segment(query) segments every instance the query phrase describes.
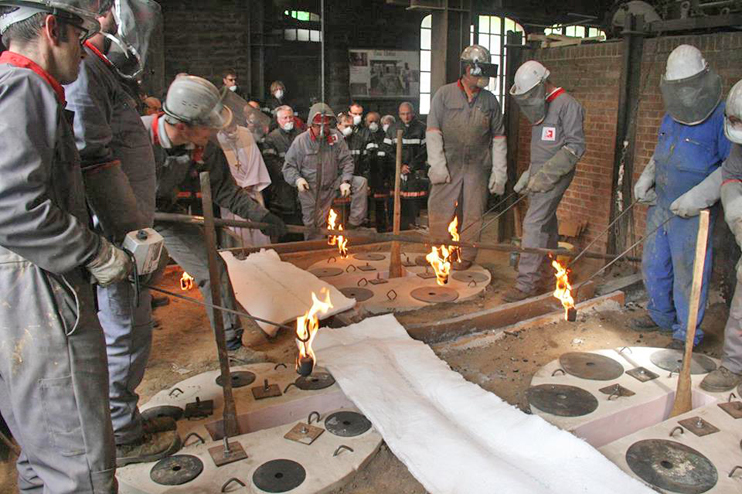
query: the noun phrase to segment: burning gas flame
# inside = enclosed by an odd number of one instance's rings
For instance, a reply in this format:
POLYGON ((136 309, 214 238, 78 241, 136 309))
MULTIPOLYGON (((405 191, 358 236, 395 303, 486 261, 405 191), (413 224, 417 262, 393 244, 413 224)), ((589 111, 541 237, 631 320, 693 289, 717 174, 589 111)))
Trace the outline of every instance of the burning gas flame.
POLYGON ((311 359, 313 365, 316 361, 316 357, 312 349, 312 343, 319 328, 319 321, 318 314, 325 314, 334 307, 331 302, 329 290, 323 288, 319 294, 325 297, 324 301, 319 299, 313 291, 312 296, 312 305, 305 315, 298 318, 296 333, 299 352, 296 362, 297 371, 301 364, 302 359, 311 359))
MULTIPOLYGON (((451 237, 454 242, 460 242, 460 236, 458 232, 458 218, 456 215, 448 227, 448 231, 451 237)), ((451 253, 451 262, 459 261, 460 257, 461 250, 459 246, 449 246, 451 253)))
POLYGON ((180 281, 181 290, 184 291, 188 291, 192 289, 194 285, 194 278, 184 271, 180 281))
MULTIPOLYGON (((433 246, 430 253, 426 256, 426 260, 428 261, 435 271, 437 284, 441 286, 447 284, 450 273, 452 263, 460 259, 460 248, 457 246, 448 246, 442 245, 438 247, 433 246)), ((458 224, 458 218, 455 216, 449 225, 448 229, 453 241, 459 241, 460 237, 457 230, 458 224)))
MULTIPOLYGON (((328 245, 337 245, 341 259, 346 259, 348 256, 348 248, 347 250, 348 239, 341 235, 339 236, 330 236, 328 239, 328 245)), ((328 229, 342 231, 343 229, 343 225, 338 223, 336 228, 337 214, 333 209, 331 209, 328 218, 328 229)))
POLYGON ((554 297, 560 300, 565 310, 565 320, 569 320, 569 310, 575 307, 574 300, 572 293, 572 287, 568 279, 569 273, 565 266, 564 266, 556 260, 552 260, 552 265, 556 272, 556 288, 553 294, 554 297))

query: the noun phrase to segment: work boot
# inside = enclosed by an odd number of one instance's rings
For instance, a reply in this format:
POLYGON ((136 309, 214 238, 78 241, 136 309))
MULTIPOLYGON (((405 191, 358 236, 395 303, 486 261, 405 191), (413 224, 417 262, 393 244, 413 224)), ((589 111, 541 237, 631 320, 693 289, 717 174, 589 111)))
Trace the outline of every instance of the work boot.
POLYGON ((246 365, 256 363, 271 362, 267 355, 263 352, 253 350, 250 348, 240 344, 240 346, 233 350, 228 350, 229 360, 239 365, 246 365))
POLYGON ((535 292, 524 292, 515 287, 512 287, 502 295, 502 300, 509 303, 519 301, 535 296, 535 292))
POLYGON ((138 440, 132 443, 116 445, 116 467, 120 468, 130 464, 137 463, 154 462, 171 455, 178 451, 181 446, 181 441, 177 431, 164 431, 152 434, 145 434, 138 440))
POLYGON ((177 425, 175 420, 171 417, 166 417, 162 416, 160 417, 155 417, 143 419, 142 427, 145 434, 152 434, 160 432, 171 431, 177 430, 177 425))
POLYGON ((468 269, 473 265, 472 261, 464 260, 459 260, 452 263, 452 269, 455 271, 464 271, 468 269))
POLYGON ((653 319, 647 314, 642 315, 642 316, 632 319, 629 324, 630 328, 636 331, 643 332, 651 332, 659 330, 659 327, 653 319))
POLYGON ((708 374, 701 382, 700 387, 704 390, 711 392, 722 392, 731 390, 739 384, 742 383, 742 373, 734 373, 723 366, 720 367, 708 374))

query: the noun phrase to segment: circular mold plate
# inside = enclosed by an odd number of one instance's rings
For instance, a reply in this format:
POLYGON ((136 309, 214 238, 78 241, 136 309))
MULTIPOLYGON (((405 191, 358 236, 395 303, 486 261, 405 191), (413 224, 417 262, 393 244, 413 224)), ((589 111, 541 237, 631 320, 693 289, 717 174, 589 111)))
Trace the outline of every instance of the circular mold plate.
POLYGON ((184 411, 182 408, 175 406, 167 405, 153 407, 141 412, 142 418, 146 420, 163 417, 169 417, 176 421, 180 420, 182 418, 184 411))
MULTIPOLYGON (((256 377, 254 373, 247 371, 232 371, 231 374, 232 388, 238 388, 243 387, 251 384, 255 381, 256 377)), ((220 374, 215 381, 221 387, 223 384, 222 376, 220 374)))
POLYGON ((198 457, 190 455, 175 455, 163 459, 157 462, 152 468, 150 472, 150 477, 152 481, 158 484, 171 486, 184 484, 193 480, 199 476, 203 470, 203 463, 198 457))
POLYGON ((478 284, 483 283, 489 281, 489 277, 485 274, 480 272, 474 271, 456 271, 450 276, 455 280, 465 283, 470 283, 473 281, 478 284))
POLYGON ((591 413, 598 408, 598 399, 586 390, 574 386, 545 384, 531 387, 527 391, 528 400, 531 405, 544 412, 554 415, 565 417, 574 417, 583 416, 591 413))
POLYGON ((319 268, 311 269, 310 272, 319 278, 324 278, 337 276, 343 273, 343 268, 327 267, 324 268, 319 268))
POLYGON ((562 368, 568 373, 574 376, 584 379, 605 381, 615 379, 619 377, 624 373, 624 369, 622 365, 612 358, 594 353, 584 352, 569 352, 560 356, 559 362, 562 368))
POLYGON ((295 461, 284 459, 277 459, 265 463, 256 469, 252 479, 254 484, 263 491, 271 493, 283 493, 294 489, 300 486, 306 478, 306 472, 303 466, 295 461))
POLYGON ((359 413, 350 411, 342 411, 331 414, 325 418, 325 428, 331 433, 337 436, 344 437, 353 437, 358 436, 368 431, 371 427, 371 422, 363 415, 359 413))
POLYGON ((387 257, 383 254, 377 253, 359 253, 353 255, 353 258, 364 261, 382 261, 387 257))
POLYGON ((652 439, 639 441, 630 446, 626 453, 626 460, 633 473, 646 482, 660 489, 682 494, 701 494, 713 488, 718 481, 718 474, 717 470, 710 460, 697 451, 683 444, 673 441, 661 439, 652 439))
POLYGON ((434 303, 451 302, 457 300, 460 294, 454 289, 446 287, 436 286, 431 287, 423 287, 415 289, 410 292, 410 296, 417 300, 428 303, 434 303))
MULTIPOLYGON (((658 367, 668 371, 677 371, 682 368, 683 352, 679 350, 667 349, 659 350, 651 354, 650 361, 658 367)), ((716 369, 716 365, 714 361, 705 355, 697 354, 693 354, 691 361, 691 374, 703 374, 708 373, 716 369)))
POLYGON ((368 289, 363 288, 359 287, 348 287, 344 288, 340 288, 341 293, 342 293, 347 297, 355 299, 358 302, 363 302, 370 299, 374 296, 374 292, 368 289))
POLYGON ((308 376, 301 376, 295 380, 295 385, 302 390, 318 390, 327 388, 331 386, 336 382, 334 378, 330 373, 316 372, 308 376))

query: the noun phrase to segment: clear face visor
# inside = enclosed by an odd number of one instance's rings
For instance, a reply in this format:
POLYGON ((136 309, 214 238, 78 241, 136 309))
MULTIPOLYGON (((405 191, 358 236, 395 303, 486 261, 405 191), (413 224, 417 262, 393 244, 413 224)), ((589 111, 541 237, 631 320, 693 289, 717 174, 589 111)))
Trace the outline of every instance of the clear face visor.
POLYGON ((662 76, 660 86, 666 110, 675 121, 687 125, 697 125, 706 120, 713 112, 721 101, 722 95, 722 82, 720 76, 708 68, 695 75, 684 79, 668 81, 662 76))
POLYGON ((118 28, 115 36, 108 35, 106 37, 112 42, 107 56, 121 76, 128 79, 134 79, 142 74, 145 66, 152 35, 162 24, 161 7, 156 2, 148 0, 115 0, 113 11, 114 17, 118 28))
POLYGON ((231 119, 225 127, 228 131, 230 129, 234 130, 239 126, 248 128, 255 138, 259 139, 267 135, 270 124, 270 118, 261 111, 249 105, 247 101, 242 98, 234 92, 225 87, 221 91, 221 107, 230 113, 231 119))
POLYGON ((520 109, 532 125, 538 125, 544 120, 546 111, 545 88, 543 81, 539 81, 534 87, 522 94, 514 94, 515 86, 511 86, 510 94, 518 105, 520 109))

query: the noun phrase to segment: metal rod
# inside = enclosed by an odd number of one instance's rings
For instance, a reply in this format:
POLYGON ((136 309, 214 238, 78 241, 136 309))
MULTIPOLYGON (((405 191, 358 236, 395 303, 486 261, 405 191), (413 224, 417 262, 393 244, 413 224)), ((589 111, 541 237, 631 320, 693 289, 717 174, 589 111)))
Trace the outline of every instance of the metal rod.
MULTIPOLYGON (((237 420, 236 406, 232 389, 232 383, 224 325, 222 313, 212 306, 211 311, 212 321, 220 365, 224 402, 223 416, 224 434, 228 437, 239 435, 239 426, 237 420)), ((221 291, 220 270, 218 259, 216 233, 214 221, 213 205, 209 172, 201 172, 200 177, 202 200, 202 205, 204 216, 204 229, 209 273, 211 296, 215 306, 221 305, 221 291)))
MULTIPOLYGON (((483 213, 482 216, 483 217, 485 216, 496 209, 503 204, 512 197, 517 194, 517 193, 513 191, 506 197, 497 203, 492 207, 483 213)), ((467 227, 462 229, 459 233, 460 235, 462 234, 471 227, 474 223, 470 223, 467 227)))
POLYGON ((517 200, 512 203, 502 211, 493 218, 483 225, 479 230, 474 236, 476 237, 478 235, 491 224, 511 209, 517 204, 528 196, 525 194, 520 196, 517 200))

